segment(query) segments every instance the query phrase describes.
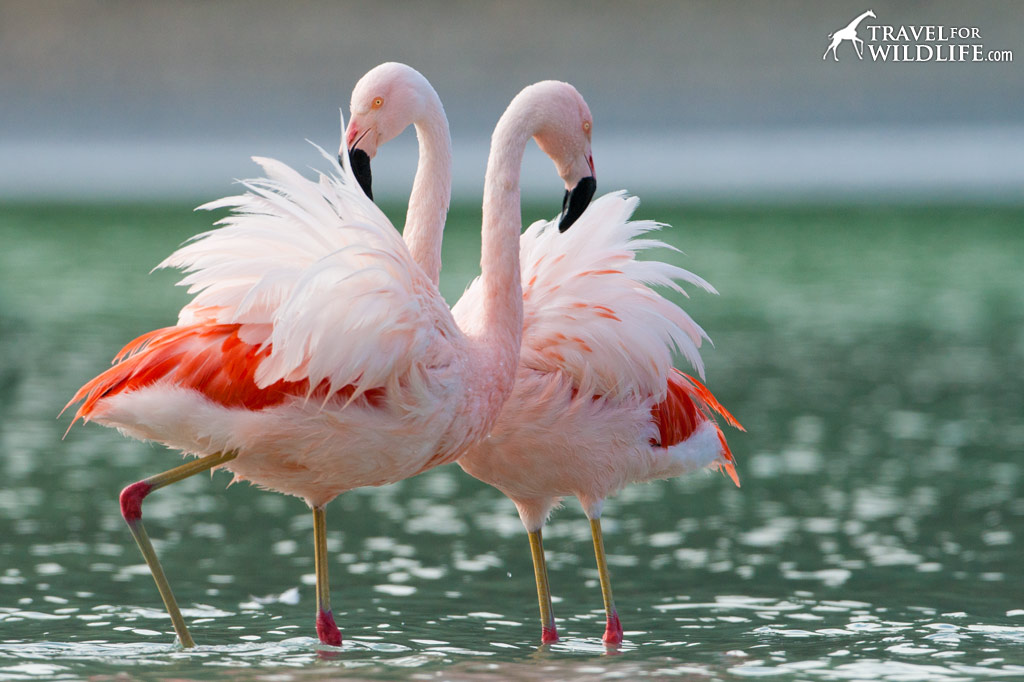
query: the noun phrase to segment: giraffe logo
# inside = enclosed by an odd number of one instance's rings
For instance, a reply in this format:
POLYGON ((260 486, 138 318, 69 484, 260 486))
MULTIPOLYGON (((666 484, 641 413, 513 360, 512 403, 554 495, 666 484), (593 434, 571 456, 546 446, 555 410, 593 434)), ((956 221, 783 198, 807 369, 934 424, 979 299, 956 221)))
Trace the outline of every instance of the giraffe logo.
POLYGON ((853 45, 859 59, 863 59, 863 49, 864 41, 857 36, 857 26, 867 17, 876 18, 875 14, 872 10, 868 10, 858 16, 847 25, 833 33, 829 34, 831 41, 822 58, 824 61, 830 50, 833 54, 834 60, 838 62, 837 47, 845 40, 849 40, 853 45))

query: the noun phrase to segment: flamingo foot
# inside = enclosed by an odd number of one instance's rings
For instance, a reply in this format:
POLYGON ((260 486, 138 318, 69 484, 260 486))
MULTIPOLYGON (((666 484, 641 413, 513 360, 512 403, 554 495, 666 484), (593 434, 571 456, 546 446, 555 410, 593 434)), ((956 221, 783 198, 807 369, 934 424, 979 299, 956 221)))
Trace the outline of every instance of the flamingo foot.
POLYGON ((334 620, 332 611, 328 610, 320 610, 317 617, 316 628, 319 640, 324 644, 335 646, 342 646, 342 638, 341 633, 334 620))
POLYGON ((544 626, 542 629, 542 643, 547 644, 558 642, 559 639, 555 625, 550 626, 544 626))
POLYGON ((622 643, 623 637, 623 631, 621 623, 617 613, 613 611, 607 618, 606 630, 603 637, 603 641, 607 644, 612 645, 617 645, 622 643))

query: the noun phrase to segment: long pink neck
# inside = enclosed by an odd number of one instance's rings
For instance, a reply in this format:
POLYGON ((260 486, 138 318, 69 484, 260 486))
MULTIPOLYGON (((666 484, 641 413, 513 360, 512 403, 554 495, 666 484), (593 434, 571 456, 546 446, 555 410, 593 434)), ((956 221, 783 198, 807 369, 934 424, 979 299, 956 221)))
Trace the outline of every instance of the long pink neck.
POLYGON ((415 123, 419 147, 419 160, 407 211, 403 237, 415 262, 421 267, 435 285, 439 283, 441 264, 441 248, 444 226, 449 206, 451 190, 452 152, 448 123, 440 99, 431 88, 424 114, 415 123))
POLYGON ((495 383, 493 390, 504 397, 511 393, 517 367, 522 337, 523 307, 519 257, 521 220, 519 177, 525 146, 532 135, 531 121, 519 107, 510 106, 498 123, 493 134, 485 179, 483 207, 481 271, 482 304, 478 332, 488 372, 495 383))

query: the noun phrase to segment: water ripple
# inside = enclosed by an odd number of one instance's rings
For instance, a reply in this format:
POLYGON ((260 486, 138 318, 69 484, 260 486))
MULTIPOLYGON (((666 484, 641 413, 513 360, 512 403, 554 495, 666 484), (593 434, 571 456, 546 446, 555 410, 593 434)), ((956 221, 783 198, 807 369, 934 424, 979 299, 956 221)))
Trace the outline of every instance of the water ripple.
MULTIPOLYGON (((396 485, 346 494, 331 503, 327 538, 334 610, 346 642, 337 650, 314 640, 312 521, 303 502, 240 485, 227 487, 229 476, 198 477, 153 495, 146 523, 199 647, 183 652, 117 507, 117 491, 126 483, 167 467, 177 457, 94 426, 77 427, 62 441, 65 423, 52 419, 69 394, 139 331, 168 323, 184 300, 170 273, 144 272, 201 225, 188 225, 190 213, 151 208, 13 208, 0 218, 0 335, 0 438, 0 555, 0 680, 133 678, 296 680, 352 675, 365 679, 664 679, 929 680, 1024 679, 1024 607, 1020 595, 1024 414, 1019 369, 1024 361, 1024 275, 1019 211, 895 209, 654 212, 687 228, 664 231, 724 285, 722 298, 694 297, 685 305, 717 338, 705 357, 711 387, 749 429, 731 438, 744 488, 738 491, 716 474, 630 487, 606 503, 603 522, 617 605, 627 637, 621 648, 603 646, 604 612, 587 520, 574 500, 553 514, 544 535, 561 642, 541 647, 529 545, 514 504, 450 466, 396 485)), ((474 272, 479 223, 453 209, 446 232, 446 272, 474 272)))

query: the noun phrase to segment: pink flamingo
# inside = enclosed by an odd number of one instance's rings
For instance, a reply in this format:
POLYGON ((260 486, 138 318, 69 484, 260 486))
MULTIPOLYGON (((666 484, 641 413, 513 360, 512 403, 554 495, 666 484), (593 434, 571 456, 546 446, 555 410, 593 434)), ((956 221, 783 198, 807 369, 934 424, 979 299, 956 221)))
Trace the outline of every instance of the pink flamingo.
POLYGON ((522 331, 522 300, 518 255, 520 216, 518 184, 522 155, 531 136, 544 147, 560 146, 559 171, 570 185, 589 175, 590 142, 583 129, 581 97, 568 85, 549 83, 526 88, 514 99, 495 129, 485 180, 481 265, 484 311, 471 327, 459 327, 436 287, 411 256, 398 233, 359 188, 346 158, 316 182, 273 160, 257 159, 269 177, 244 183, 249 192, 205 205, 235 209, 220 228, 197 236, 160 265, 183 268, 188 274, 182 281, 196 297, 179 313, 178 325, 149 332, 129 343, 115 359, 115 366, 83 385, 68 404, 84 401, 75 415, 201 458, 127 486, 120 496, 123 514, 153 574, 182 646, 194 645, 142 522, 142 501, 148 493, 202 471, 223 468, 256 485, 304 498, 313 510, 318 636, 326 644, 341 645, 341 635, 330 608, 324 506, 340 493, 356 487, 392 483, 453 460, 488 434, 513 384, 522 331))
MULTIPOLYGON (((672 350, 679 349, 703 377, 699 347, 706 334, 684 311, 652 290, 651 285, 668 287, 684 294, 677 280, 715 292, 707 282, 685 270, 661 262, 636 260, 636 252, 665 245, 640 236, 661 226, 649 221, 629 221, 638 201, 618 191, 596 200, 566 234, 553 221, 533 224, 521 237, 520 246, 525 317, 522 348, 515 387, 489 437, 457 460, 464 471, 497 488, 513 500, 529 535, 540 606, 543 642, 558 641, 540 532, 547 517, 563 496, 576 495, 590 520, 606 615, 605 643, 618 644, 623 630, 613 600, 600 523, 604 498, 632 482, 672 477, 706 467, 721 468, 739 485, 731 452, 713 416, 716 412, 736 428, 743 429, 701 382, 672 368, 672 350)), ((418 217, 410 214, 419 256, 429 263, 438 262, 444 218, 450 184, 450 142, 440 100, 425 78, 404 64, 384 64, 367 73, 353 91, 350 122, 345 138, 365 187, 370 187, 369 158, 407 126, 415 123, 422 153, 413 193, 434 198, 418 217), (393 92, 416 92, 409 109, 392 102, 393 92)), ((452 309, 457 320, 471 329, 485 319, 485 290, 478 279, 452 309)), ((586 206, 593 182, 566 187, 566 206, 586 206)), ((592 120, 586 111, 583 126, 589 138, 592 120)), ((558 146, 543 147, 554 158, 558 146)))

